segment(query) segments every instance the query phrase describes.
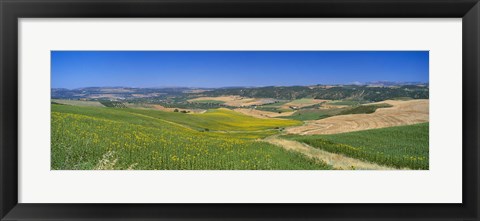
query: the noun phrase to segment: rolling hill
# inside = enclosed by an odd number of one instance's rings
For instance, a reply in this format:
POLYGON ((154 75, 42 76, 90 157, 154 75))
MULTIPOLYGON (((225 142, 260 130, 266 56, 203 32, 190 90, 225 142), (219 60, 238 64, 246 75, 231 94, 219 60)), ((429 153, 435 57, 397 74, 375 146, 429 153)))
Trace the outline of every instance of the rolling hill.
POLYGON ((185 170, 190 169, 201 170, 252 170, 329 169, 330 167, 321 161, 308 158, 298 153, 288 151, 257 139, 277 132, 276 127, 297 124, 298 121, 258 119, 227 110, 218 110, 201 115, 145 110, 124 109, 100 107, 86 107, 52 104, 51 165, 53 170, 84 170, 95 169, 118 170, 132 169, 139 170, 185 170), (216 132, 197 130, 206 127, 221 130, 216 132), (224 121, 228 118, 241 120, 236 122, 224 121), (216 122, 217 127, 212 127, 211 122, 216 122))

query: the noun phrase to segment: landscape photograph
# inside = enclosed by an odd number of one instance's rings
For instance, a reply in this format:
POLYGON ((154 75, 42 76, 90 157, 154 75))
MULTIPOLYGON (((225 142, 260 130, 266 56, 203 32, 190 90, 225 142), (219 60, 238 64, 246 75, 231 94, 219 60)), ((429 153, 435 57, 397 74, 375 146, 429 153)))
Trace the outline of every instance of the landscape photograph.
POLYGON ((51 170, 429 170, 429 51, 51 51, 51 170))

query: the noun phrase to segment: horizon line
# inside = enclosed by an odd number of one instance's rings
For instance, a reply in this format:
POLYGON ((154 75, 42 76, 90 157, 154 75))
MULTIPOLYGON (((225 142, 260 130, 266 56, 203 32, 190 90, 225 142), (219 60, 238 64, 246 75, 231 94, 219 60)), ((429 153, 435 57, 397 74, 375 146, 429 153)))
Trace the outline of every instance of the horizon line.
POLYGON ((416 81, 408 82, 399 82, 381 81, 376 82, 369 82, 361 83, 351 82, 347 83, 325 84, 319 84, 297 85, 274 85, 252 86, 220 86, 216 87, 200 86, 151 86, 147 87, 135 86, 87 86, 74 88, 58 87, 53 87, 50 89, 64 89, 73 90, 87 88, 128 88, 149 89, 172 88, 191 88, 210 89, 233 88, 251 88, 274 87, 297 87, 320 86, 339 86, 344 85, 351 86, 355 85, 356 86, 365 86, 372 85, 375 83, 392 83, 400 85, 398 86, 404 85, 427 84, 430 82, 414 82, 416 81))

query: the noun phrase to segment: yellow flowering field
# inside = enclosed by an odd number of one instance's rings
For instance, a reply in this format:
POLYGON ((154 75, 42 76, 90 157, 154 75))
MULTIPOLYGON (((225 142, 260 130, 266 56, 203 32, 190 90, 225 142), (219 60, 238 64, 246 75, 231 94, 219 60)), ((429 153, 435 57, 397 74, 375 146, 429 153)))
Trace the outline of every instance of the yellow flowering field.
POLYGON ((147 110, 122 109, 95 107, 84 107, 53 104, 51 116, 51 167, 55 170, 124 170, 128 169, 137 170, 250 170, 331 169, 328 165, 318 160, 310 159, 298 153, 291 152, 256 139, 276 133, 279 127, 294 125, 299 122, 290 120, 272 120, 252 118, 235 113, 229 110, 213 110, 204 114, 188 114, 147 110))

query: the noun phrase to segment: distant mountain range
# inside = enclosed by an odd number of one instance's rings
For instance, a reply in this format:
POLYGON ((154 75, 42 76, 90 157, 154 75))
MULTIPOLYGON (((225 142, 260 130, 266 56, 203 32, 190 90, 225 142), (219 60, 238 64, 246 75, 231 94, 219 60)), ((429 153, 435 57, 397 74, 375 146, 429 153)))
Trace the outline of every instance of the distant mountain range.
POLYGON ((428 83, 422 82, 401 82, 383 81, 376 81, 372 82, 367 82, 363 83, 357 82, 352 84, 359 85, 371 86, 386 87, 395 86, 414 85, 428 85, 428 83))
POLYGON ((299 86, 279 86, 257 87, 234 87, 212 88, 186 87, 146 88, 116 87, 88 87, 75 89, 51 88, 51 98, 56 99, 106 100, 130 100, 150 98, 185 97, 213 96, 236 95, 246 97, 252 97, 282 99, 296 99, 308 97, 312 98, 336 100, 344 99, 359 100, 377 101, 399 97, 407 97, 416 99, 429 97, 429 92, 428 83, 416 82, 399 82, 377 81, 378 82, 355 83, 344 85, 321 85, 299 86))

